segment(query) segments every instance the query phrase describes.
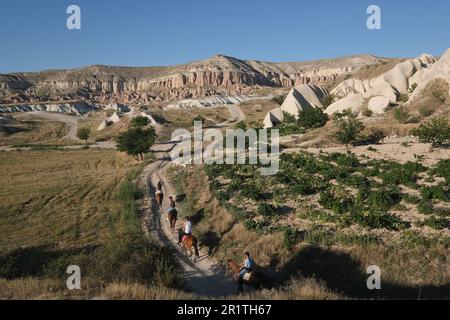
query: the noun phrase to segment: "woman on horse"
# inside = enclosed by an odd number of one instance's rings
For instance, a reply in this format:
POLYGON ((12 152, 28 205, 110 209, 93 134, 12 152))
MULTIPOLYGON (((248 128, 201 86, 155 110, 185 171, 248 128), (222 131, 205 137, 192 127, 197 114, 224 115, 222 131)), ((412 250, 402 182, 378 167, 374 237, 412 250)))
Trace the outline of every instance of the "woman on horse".
POLYGON ((243 280, 246 273, 251 273, 253 270, 255 264, 253 259, 251 257, 249 252, 245 252, 244 257, 244 261, 242 265, 241 264, 241 269, 238 276, 239 278, 239 283, 241 284, 243 280))
POLYGON ((178 241, 178 245, 181 245, 181 241, 182 241, 184 236, 191 235, 192 233, 192 222, 190 217, 188 215, 185 219, 185 222, 183 228, 183 232, 180 232, 179 235, 178 241))

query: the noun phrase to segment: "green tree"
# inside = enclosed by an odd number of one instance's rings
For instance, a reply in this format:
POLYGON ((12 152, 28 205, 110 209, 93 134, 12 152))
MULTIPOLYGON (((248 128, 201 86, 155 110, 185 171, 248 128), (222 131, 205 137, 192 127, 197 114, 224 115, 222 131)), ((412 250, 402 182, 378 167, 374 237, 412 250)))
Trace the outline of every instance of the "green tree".
POLYGON ((88 128, 79 128, 77 131, 77 136, 80 140, 84 140, 86 143, 90 136, 90 129, 88 128))
POLYGON ((125 132, 119 135, 117 139, 117 148, 119 151, 128 153, 130 155, 137 157, 139 156, 141 160, 144 160, 144 155, 150 148, 153 145, 157 138, 157 136, 153 128, 144 129, 139 127, 137 128, 132 128, 125 132))
POLYGON ((140 116, 133 118, 131 121, 131 126, 136 127, 144 127, 148 125, 149 125, 150 122, 148 118, 147 117, 140 116))
POLYGON ((346 145, 347 150, 349 149, 349 145, 354 143, 357 139, 360 133, 364 128, 363 123, 357 119, 357 113, 354 113, 349 109, 341 113, 335 113, 334 118, 335 123, 339 130, 336 135, 339 142, 346 145))
POLYGON ((418 128, 412 130, 411 134, 418 137, 419 141, 425 143, 431 143, 433 147, 441 146, 445 144, 450 143, 450 127, 447 119, 443 117, 435 117, 428 122, 423 124, 418 128))
POLYGON ((327 122, 329 118, 327 114, 323 112, 320 108, 305 108, 305 109, 299 112, 299 116, 297 122, 298 126, 299 126, 306 129, 317 128, 324 126, 327 122))

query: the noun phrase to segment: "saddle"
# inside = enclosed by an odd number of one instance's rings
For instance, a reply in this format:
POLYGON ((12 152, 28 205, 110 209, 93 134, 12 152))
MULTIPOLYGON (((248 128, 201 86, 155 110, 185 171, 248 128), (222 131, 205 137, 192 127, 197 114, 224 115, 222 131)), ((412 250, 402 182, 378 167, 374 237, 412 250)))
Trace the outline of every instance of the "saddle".
POLYGON ((191 238, 191 235, 184 235, 182 238, 182 242, 186 241, 190 236, 191 238))
POLYGON ((250 281, 251 278, 253 274, 253 271, 245 273, 244 277, 243 278, 244 281, 250 281))

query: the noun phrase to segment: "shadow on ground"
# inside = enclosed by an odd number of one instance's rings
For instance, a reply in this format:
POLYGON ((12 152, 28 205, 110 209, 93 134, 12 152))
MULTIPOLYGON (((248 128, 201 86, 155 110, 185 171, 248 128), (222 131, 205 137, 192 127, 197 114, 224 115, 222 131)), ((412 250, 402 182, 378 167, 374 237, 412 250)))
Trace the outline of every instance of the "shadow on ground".
POLYGON ((388 283, 381 278, 381 290, 368 290, 367 285, 367 280, 370 275, 365 273, 366 267, 347 253, 334 251, 317 247, 307 247, 302 249, 286 264, 283 267, 277 278, 274 282, 278 285, 284 285, 292 276, 301 274, 304 277, 313 277, 323 282, 332 290, 351 298, 376 299, 446 299, 450 298, 450 283, 440 286, 405 286, 392 283, 388 283))

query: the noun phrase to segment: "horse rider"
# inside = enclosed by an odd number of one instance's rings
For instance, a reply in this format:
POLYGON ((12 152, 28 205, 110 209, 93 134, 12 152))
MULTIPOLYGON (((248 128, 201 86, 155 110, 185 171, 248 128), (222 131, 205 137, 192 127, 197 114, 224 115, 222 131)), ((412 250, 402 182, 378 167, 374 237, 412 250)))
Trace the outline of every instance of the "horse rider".
POLYGON ((170 211, 170 208, 175 208, 176 203, 175 202, 174 198, 171 196, 169 196, 169 207, 168 211, 170 211))
POLYGON ((192 222, 190 217, 188 215, 185 219, 185 222, 183 227, 183 231, 179 233, 178 244, 179 245, 181 245, 181 242, 184 236, 191 235, 192 233, 192 222))
POLYGON ((239 283, 242 284, 242 282, 246 273, 251 273, 253 270, 255 263, 251 256, 249 252, 245 252, 244 256, 244 260, 243 263, 239 272, 239 283))

